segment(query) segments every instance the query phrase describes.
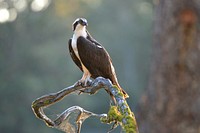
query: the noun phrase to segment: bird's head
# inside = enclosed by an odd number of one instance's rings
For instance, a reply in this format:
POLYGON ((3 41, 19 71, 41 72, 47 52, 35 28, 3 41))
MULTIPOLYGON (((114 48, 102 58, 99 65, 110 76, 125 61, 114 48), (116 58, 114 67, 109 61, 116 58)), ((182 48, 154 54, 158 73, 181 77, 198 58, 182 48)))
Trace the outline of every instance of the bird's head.
POLYGON ((78 28, 82 28, 88 26, 87 20, 84 18, 77 18, 72 25, 72 30, 75 31, 77 27, 78 28))

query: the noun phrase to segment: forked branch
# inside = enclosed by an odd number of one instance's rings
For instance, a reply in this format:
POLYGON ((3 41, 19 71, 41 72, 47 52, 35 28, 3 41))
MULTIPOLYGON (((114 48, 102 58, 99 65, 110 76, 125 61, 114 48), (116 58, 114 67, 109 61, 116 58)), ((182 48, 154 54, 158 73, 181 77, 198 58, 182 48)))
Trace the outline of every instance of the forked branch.
POLYGON ((47 95, 45 95, 33 101, 32 106, 33 111, 38 118, 43 120, 47 125, 51 127, 56 128, 65 132, 76 133, 80 133, 82 122, 86 119, 91 116, 94 116, 99 117, 102 122, 107 124, 114 123, 114 126, 111 128, 114 129, 118 124, 122 126, 123 131, 127 133, 138 133, 137 123, 136 122, 134 114, 131 111, 123 95, 116 86, 112 85, 112 83, 107 79, 100 77, 97 78, 86 85, 88 86, 81 86, 78 82, 73 85, 66 88, 56 93, 52 93, 47 95), (89 111, 87 111, 82 108, 78 106, 74 106, 67 109, 62 113, 55 120, 51 120, 44 112, 44 108, 53 104, 61 100, 66 96, 73 92, 78 91, 82 92, 83 93, 95 94, 100 88, 103 88, 110 92, 113 96, 115 98, 114 105, 110 107, 108 114, 96 114, 89 111))

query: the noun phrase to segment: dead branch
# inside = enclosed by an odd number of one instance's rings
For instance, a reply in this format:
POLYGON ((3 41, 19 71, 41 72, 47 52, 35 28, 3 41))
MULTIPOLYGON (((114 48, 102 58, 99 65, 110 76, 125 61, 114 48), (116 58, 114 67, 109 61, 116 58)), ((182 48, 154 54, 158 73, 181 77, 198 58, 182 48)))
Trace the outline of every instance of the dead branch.
POLYGON ((82 122, 89 117, 92 116, 100 117, 101 121, 104 123, 111 124, 109 123, 114 123, 114 125, 111 130, 115 128, 118 124, 122 126, 123 131, 127 133, 138 133, 138 130, 134 114, 131 111, 123 95, 118 89, 116 86, 113 86, 109 79, 106 79, 102 77, 99 77, 89 83, 85 86, 81 86, 78 82, 73 85, 66 88, 56 93, 52 93, 47 95, 45 95, 33 101, 32 106, 33 111, 38 118, 43 120, 47 125, 51 127, 56 128, 65 132, 76 133, 80 133, 82 122), (61 113, 59 117, 54 120, 52 120, 43 112, 44 108, 53 104, 61 100, 66 96, 73 92, 80 91, 81 93, 96 94, 100 88, 103 88, 110 92, 113 96, 115 98, 115 102, 113 101, 115 105, 110 107, 110 109, 108 113, 108 115, 104 114, 96 114, 85 110, 78 106, 74 106, 67 109, 62 113, 61 113), (75 121, 76 125, 74 125, 69 121, 72 117, 71 113, 72 114, 76 114, 73 117, 75 121))

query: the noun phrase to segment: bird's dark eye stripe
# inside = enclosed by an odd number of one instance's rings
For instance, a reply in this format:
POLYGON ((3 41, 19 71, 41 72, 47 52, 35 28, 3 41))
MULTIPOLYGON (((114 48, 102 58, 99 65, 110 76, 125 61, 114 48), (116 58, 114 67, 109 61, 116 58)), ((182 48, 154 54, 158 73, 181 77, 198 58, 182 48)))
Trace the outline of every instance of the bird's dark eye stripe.
POLYGON ((73 25, 73 30, 75 30, 75 29, 78 24, 78 22, 75 22, 73 25))

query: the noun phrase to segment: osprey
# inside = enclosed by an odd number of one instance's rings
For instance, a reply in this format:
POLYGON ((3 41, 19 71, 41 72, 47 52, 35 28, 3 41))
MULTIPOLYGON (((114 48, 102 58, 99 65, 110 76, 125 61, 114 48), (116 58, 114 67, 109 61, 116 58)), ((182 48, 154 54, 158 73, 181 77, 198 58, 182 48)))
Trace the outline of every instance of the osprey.
POLYGON ((74 33, 72 38, 68 41, 69 46, 69 50, 71 57, 75 63, 80 69, 83 73, 82 77, 79 81, 81 84, 86 85, 88 81, 89 81, 91 77, 95 79, 96 78, 100 76, 106 78, 110 79, 113 85, 116 85, 123 93, 125 98, 129 97, 128 96, 128 95, 120 86, 117 79, 114 67, 113 66, 112 61, 108 53, 103 46, 94 39, 92 37, 86 29, 86 26, 88 26, 87 20, 84 18, 77 18, 72 25, 72 29, 74 33))

